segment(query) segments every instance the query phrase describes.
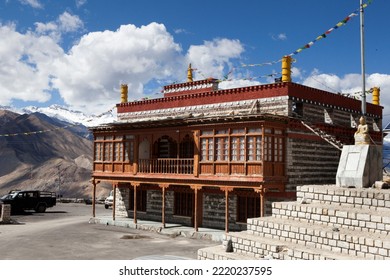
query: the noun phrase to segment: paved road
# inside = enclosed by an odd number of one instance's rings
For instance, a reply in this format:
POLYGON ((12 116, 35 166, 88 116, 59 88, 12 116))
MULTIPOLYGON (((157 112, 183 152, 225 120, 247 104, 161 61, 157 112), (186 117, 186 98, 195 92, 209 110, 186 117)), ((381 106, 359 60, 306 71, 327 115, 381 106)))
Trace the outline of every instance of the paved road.
MULTIPOLYGON (((195 259, 199 248, 221 244, 207 240, 191 239, 179 236, 173 237, 150 232, 126 228, 89 223, 92 213, 92 207, 88 205, 71 203, 67 204, 60 203, 53 208, 48 209, 46 213, 36 213, 32 212, 25 215, 16 215, 11 217, 19 223, 7 225, 0 225, 0 259, 7 260, 109 260, 117 259, 127 260, 150 255, 172 255, 195 259)), ((103 205, 97 205, 96 215, 107 215, 107 211, 103 205)))

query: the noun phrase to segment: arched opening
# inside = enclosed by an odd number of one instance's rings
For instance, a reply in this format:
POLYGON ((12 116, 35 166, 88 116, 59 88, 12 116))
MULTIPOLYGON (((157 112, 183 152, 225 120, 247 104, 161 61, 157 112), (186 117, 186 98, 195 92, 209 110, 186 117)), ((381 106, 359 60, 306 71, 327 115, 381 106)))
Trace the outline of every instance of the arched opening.
POLYGON ((179 151, 179 157, 182 158, 193 158, 194 156, 194 141, 191 136, 187 134, 182 140, 180 144, 179 151))
POLYGON ((176 141, 175 141, 171 138, 168 136, 163 136, 157 140, 154 144, 154 155, 158 158, 176 158, 177 156, 177 146, 176 141))

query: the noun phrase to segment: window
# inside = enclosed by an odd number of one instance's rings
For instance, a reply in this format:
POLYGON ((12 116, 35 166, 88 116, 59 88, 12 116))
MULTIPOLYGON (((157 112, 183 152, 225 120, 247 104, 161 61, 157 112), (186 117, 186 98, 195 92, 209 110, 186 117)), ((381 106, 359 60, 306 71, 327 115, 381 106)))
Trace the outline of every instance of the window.
POLYGON ((124 161, 127 162, 133 162, 134 160, 134 142, 124 142, 124 149, 125 153, 124 156, 124 161))
POLYGON ((262 152, 261 147, 261 141, 262 137, 260 136, 248 136, 247 141, 247 160, 250 161, 260 161, 262 160, 261 157, 262 152))
POLYGON ((225 130, 216 130, 214 134, 209 131, 201 131, 200 147, 201 145, 201 161, 220 161, 243 162, 247 161, 256 162, 266 161, 271 162, 284 162, 284 132, 282 129, 267 127, 269 128, 251 127, 249 128, 245 128, 225 130))
POLYGON ((254 195, 247 194, 249 195, 237 195, 237 222, 242 222, 246 223, 248 218, 259 217, 260 215, 260 198, 254 195))
POLYGON ((274 161, 277 162, 283 162, 283 138, 279 137, 275 137, 274 140, 274 161))
POLYGON ((295 118, 295 116, 298 117, 302 117, 303 115, 303 102, 292 102, 292 113, 295 118))
POLYGON ((114 160, 115 162, 122 161, 123 161, 123 143, 121 142, 115 142, 114 145, 114 151, 113 156, 114 154, 114 160))
POLYGON ((103 143, 97 142, 95 142, 95 146, 94 159, 96 161, 102 161, 103 159, 103 143))
POLYGON ((194 204, 194 194, 191 192, 175 192, 174 195, 174 215, 192 217, 193 210, 194 204))
POLYGON ((134 135, 128 135, 122 136, 124 135, 114 136, 111 135, 107 136, 96 136, 94 144, 94 161, 115 162, 120 162, 124 161, 129 162, 129 161, 133 162, 134 158, 134 135))
POLYGON ((234 161, 244 161, 245 157, 245 139, 243 136, 239 137, 235 136, 231 138, 231 160, 234 161))
POLYGON ((213 161, 214 159, 214 144, 213 138, 202 138, 201 141, 201 161, 213 161))
MULTIPOLYGON (((136 193, 137 207, 137 211, 146 212, 147 198, 147 191, 145 190, 137 189, 136 193)), ((129 210, 134 210, 134 189, 132 188, 130 189, 129 202, 129 210)))
POLYGON ((103 161, 107 162, 112 161, 113 144, 112 142, 105 142, 104 145, 104 152, 103 161))
POLYGON ((272 137, 270 136, 265 136, 264 141, 264 155, 263 157, 264 161, 271 161, 272 159, 272 137))
POLYGON ((216 160, 219 161, 227 161, 228 159, 228 146, 229 148, 228 141, 228 137, 220 137, 216 138, 216 160))

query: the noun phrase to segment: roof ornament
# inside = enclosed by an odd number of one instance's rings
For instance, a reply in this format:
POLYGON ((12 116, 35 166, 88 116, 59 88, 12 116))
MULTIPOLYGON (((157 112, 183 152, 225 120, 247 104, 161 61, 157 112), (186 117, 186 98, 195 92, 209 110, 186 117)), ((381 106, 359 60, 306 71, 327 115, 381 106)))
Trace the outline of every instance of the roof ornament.
POLYGON ((193 72, 191 72, 195 69, 192 69, 191 64, 190 62, 187 72, 187 82, 193 82, 193 72))

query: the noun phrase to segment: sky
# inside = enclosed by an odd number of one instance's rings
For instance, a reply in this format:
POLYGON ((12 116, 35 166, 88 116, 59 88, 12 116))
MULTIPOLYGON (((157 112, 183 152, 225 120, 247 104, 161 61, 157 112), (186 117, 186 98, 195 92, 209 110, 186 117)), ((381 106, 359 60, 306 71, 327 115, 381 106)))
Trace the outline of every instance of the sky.
MULTIPOLYGON (((120 84, 125 83, 129 85, 129 99, 160 98, 163 85, 185 82, 189 62, 194 69, 195 80, 211 77, 221 80, 220 88, 272 83, 280 76, 281 66, 280 59, 285 55, 293 54, 293 82, 360 98, 362 92, 359 0, 277 0, 273 1, 257 0, 223 1, 203 0, 191 1, 165 0, 0 0, 0 105, 19 108, 29 106, 47 107, 53 104, 63 105, 71 109, 97 115, 109 110, 120 101, 120 84), (348 20, 336 29, 331 29, 349 16, 348 20), (328 31, 327 37, 318 37, 328 31)), ((390 0, 372 0, 364 10, 364 31, 366 90, 378 85, 381 90, 380 104, 384 107, 384 125, 390 122, 390 39, 388 15, 390 11, 390 0)), ((371 102, 372 96, 368 93, 366 102, 371 102)))

